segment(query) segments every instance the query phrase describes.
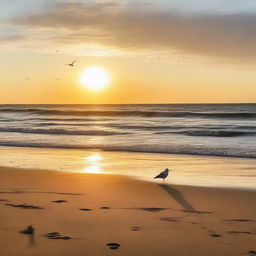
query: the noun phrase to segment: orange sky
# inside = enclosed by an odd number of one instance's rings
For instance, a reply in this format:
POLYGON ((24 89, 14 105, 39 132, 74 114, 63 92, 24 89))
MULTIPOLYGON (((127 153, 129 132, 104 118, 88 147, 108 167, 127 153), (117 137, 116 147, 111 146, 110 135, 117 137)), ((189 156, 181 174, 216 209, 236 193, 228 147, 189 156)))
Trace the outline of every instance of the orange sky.
POLYGON ((183 12, 171 6, 165 9, 165 1, 156 1, 156 5, 143 8, 139 4, 110 1, 93 1, 89 3, 82 1, 46 1, 43 10, 32 1, 27 0, 29 8, 13 12, 15 8, 19 8, 19 2, 9 8, 12 12, 0 21, 0 68, 1 72, 0 81, 0 104, 51 103, 84 103, 189 103, 256 102, 255 47, 255 15, 251 12, 241 11, 242 6, 230 13, 209 12, 206 8, 203 12, 183 12), (100 66, 108 71, 111 77, 111 82, 106 89, 96 92, 92 92, 80 84, 79 77, 82 71, 88 66, 100 66), (74 67, 65 66, 65 63, 77 60, 74 67))

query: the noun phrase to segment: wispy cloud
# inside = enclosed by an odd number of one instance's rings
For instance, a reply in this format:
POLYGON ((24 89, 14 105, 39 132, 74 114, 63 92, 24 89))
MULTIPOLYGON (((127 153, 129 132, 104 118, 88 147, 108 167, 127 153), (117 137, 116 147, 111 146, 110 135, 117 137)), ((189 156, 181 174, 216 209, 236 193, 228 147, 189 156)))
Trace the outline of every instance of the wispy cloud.
POLYGON ((0 36, 0 43, 8 43, 13 42, 19 40, 24 40, 26 37, 24 35, 20 35, 16 34, 18 35, 10 35, 4 36, 0 36))
POLYGON ((163 49, 172 51, 175 50, 184 54, 195 54, 207 56, 232 58, 237 59, 254 59, 256 55, 255 49, 256 39, 256 13, 222 14, 208 14, 200 13, 186 14, 169 10, 167 11, 150 8, 135 8, 135 6, 120 5, 116 2, 104 2, 96 3, 60 2, 51 6, 45 11, 37 13, 32 13, 11 19, 9 22, 13 26, 25 28, 29 31, 34 31, 43 33, 47 31, 43 40, 73 45, 84 43, 93 43, 110 47, 118 48, 123 50, 140 49, 163 49))

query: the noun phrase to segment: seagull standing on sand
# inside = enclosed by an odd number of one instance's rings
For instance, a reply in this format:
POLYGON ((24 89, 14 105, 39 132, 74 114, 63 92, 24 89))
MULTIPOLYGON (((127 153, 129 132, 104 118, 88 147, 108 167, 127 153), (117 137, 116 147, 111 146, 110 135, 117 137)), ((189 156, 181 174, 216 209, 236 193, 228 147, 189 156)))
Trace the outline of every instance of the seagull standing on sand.
POLYGON ((160 178, 163 179, 163 183, 169 174, 170 171, 167 167, 166 169, 156 176, 155 175, 154 179, 160 178))

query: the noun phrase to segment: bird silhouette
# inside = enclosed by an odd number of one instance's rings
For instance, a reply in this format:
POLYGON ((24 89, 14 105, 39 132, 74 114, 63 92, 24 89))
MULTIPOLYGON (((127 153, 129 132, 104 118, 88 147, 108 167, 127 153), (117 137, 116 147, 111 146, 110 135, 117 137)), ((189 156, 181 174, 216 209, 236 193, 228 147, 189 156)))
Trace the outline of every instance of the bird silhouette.
POLYGON ((73 67, 75 62, 76 62, 76 60, 71 63, 64 64, 67 65, 71 67, 73 67))
POLYGON ((169 174, 170 171, 167 167, 166 169, 156 176, 155 175, 154 179, 160 178, 163 179, 163 183, 169 174))

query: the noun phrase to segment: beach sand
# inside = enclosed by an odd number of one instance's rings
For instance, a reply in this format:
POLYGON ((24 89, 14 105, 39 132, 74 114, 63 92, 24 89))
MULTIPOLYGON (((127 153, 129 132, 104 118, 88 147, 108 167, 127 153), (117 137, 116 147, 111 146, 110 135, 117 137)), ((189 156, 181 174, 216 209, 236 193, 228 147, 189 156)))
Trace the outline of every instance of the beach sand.
POLYGON ((135 180, 124 176, 100 174, 85 174, 49 171, 29 170, 1 167, 0 172, 0 256, 59 256, 64 255, 87 256, 106 256, 111 255, 134 256, 156 256, 187 255, 192 256, 253 255, 250 251, 256 251, 256 192, 252 190, 243 190, 170 185, 165 185, 159 180, 159 184, 135 180), (33 235, 24 234, 19 232, 30 225, 36 229, 33 235), (45 235, 52 232, 59 232, 58 239, 51 239, 45 235), (107 243, 118 243, 120 247, 110 248, 107 243))

